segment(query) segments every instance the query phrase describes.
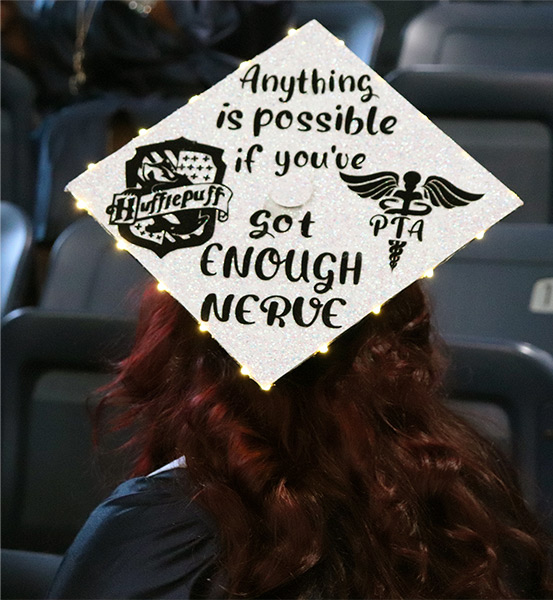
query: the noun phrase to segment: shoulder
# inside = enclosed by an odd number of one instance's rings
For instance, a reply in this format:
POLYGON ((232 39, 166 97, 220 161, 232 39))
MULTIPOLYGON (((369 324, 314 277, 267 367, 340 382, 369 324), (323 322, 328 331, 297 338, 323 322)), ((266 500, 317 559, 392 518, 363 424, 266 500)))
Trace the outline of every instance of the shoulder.
POLYGON ((207 514, 191 499, 184 469, 174 469, 154 476, 132 479, 122 484, 91 515, 67 553, 50 592, 52 598, 138 598, 142 597, 173 598, 201 597, 206 593, 216 569, 216 558, 218 551, 216 528, 207 514))

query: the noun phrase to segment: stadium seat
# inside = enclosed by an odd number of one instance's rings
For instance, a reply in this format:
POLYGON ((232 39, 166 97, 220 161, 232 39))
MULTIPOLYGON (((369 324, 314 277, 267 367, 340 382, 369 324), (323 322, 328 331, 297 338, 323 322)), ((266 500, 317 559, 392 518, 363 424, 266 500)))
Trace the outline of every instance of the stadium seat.
POLYGON ((152 97, 136 98, 108 93, 101 98, 69 106, 47 117, 39 130, 38 182, 34 218, 35 236, 38 241, 50 244, 69 225, 81 216, 70 194, 64 191, 66 184, 85 170, 88 164, 99 161, 115 150, 111 134, 113 123, 117 119, 123 122, 129 134, 127 139, 121 139, 120 144, 137 135, 138 129, 150 127, 185 103, 185 99, 152 97))
MULTIPOLYGON (((3 542, 5 546, 36 551, 63 552, 94 506, 128 471, 128 458, 117 454, 100 466, 93 458, 86 399, 90 392, 105 382, 108 362, 127 354, 133 335, 133 323, 124 320, 50 313, 34 309, 21 309, 6 316, 2 331, 5 350, 2 354, 3 385, 2 392, 2 484, 3 542)), ((529 344, 486 341, 480 339, 452 337, 447 339, 452 364, 446 384, 449 395, 463 415, 476 412, 477 425, 496 440, 497 427, 503 428, 502 437, 509 439, 512 455, 518 465, 525 494, 529 501, 541 511, 553 508, 553 484, 550 475, 553 464, 553 404, 553 357, 529 344), (486 426, 485 418, 503 413, 503 421, 491 423, 493 430, 486 426)))
MULTIPOLYGON (((524 495, 529 504, 542 515, 549 530, 553 532, 553 423, 553 356, 529 344, 513 342, 487 340, 473 337, 451 336, 446 338, 451 364, 447 374, 446 387, 450 398, 455 399, 456 409, 466 416, 468 411, 473 413, 466 418, 486 435, 489 415, 503 411, 509 428, 508 435, 511 439, 512 447, 511 455, 518 472, 524 495), (467 411, 463 410, 463 404, 467 405, 467 411)), ((490 423, 493 429, 497 428, 497 423, 490 423)))
POLYGON ((526 204, 507 218, 507 222, 553 223, 553 85, 553 73, 524 73, 514 74, 510 72, 438 66, 430 66, 392 72, 387 78, 393 87, 508 187, 517 193, 526 204))
POLYGON ((93 407, 91 394, 107 382, 114 362, 129 353, 132 342, 135 323, 128 320, 56 313, 30 308, 15 310, 4 318, 2 326, 2 542, 4 547, 47 552, 63 553, 91 511, 128 473, 128 457, 117 453, 105 459, 100 447, 95 453, 92 443, 90 411, 93 407))
POLYGON ((116 249, 114 239, 92 217, 84 216, 68 227, 58 238, 52 249, 47 275, 39 306, 43 310, 128 317, 136 315, 142 293, 146 286, 154 280, 144 267, 129 254, 116 249))
POLYGON ((416 65, 440 64, 445 65, 478 66, 534 71, 553 71, 553 2, 496 2, 442 2, 433 5, 414 18, 406 28, 398 66, 404 68, 416 65))
POLYGON ((1 193, 0 197, 6 201, 12 201, 17 198, 17 193, 15 189, 15 179, 14 154, 13 150, 15 137, 13 120, 9 110, 2 106, 0 123, 1 129, 1 136, 0 153, 1 161, 0 165, 1 189, 1 193))
POLYGON ((50 586, 62 560, 62 555, 7 549, 3 548, 1 552, 1 586, 2 598, 13 600, 42 599, 46 597, 50 586))
POLYGON ((34 204, 34 191, 36 164, 32 137, 32 132, 35 126, 35 102, 36 92, 34 86, 25 74, 12 64, 1 61, 1 79, 2 83, 1 106, 2 115, 1 132, 1 199, 19 205, 28 216, 32 216, 34 204))
POLYGON ((514 225, 498 224, 491 229, 482 240, 475 240, 436 269, 433 277, 425 282, 433 303, 433 312, 439 331, 447 335, 471 335, 507 339, 530 343, 553 355, 553 225, 514 225))
POLYGON ((380 9, 368 2, 351 1, 313 0, 297 0, 294 4, 294 14, 298 27, 313 19, 319 22, 338 38, 343 40, 348 48, 367 64, 373 66, 384 28, 384 20, 380 9))
POLYGON ((32 233, 30 221, 21 208, 8 202, 0 202, 1 242, 1 316, 13 309, 23 304, 28 289, 32 241, 32 233))

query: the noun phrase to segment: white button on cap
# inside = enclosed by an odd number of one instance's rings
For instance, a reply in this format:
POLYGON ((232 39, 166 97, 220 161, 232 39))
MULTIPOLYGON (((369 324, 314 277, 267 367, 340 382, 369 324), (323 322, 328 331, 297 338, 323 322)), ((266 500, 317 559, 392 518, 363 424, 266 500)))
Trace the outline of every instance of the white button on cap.
POLYGON ((291 175, 283 176, 270 191, 270 198, 277 204, 286 208, 292 208, 301 206, 307 203, 312 196, 313 186, 309 177, 305 174, 296 172, 291 175))

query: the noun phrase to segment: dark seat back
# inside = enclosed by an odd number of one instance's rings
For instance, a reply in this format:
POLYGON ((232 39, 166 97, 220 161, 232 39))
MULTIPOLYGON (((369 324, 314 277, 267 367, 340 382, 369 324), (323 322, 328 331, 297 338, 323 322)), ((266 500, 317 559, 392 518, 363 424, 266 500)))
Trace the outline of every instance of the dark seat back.
POLYGON ((399 67, 434 64, 472 66, 476 65, 524 70, 553 70, 553 2, 449 2, 435 4, 414 18, 406 28, 399 60, 399 67))
POLYGON ((143 289, 155 280, 144 267, 128 253, 116 249, 114 239, 95 221, 87 216, 80 219, 65 230, 57 240, 52 250, 47 276, 39 305, 44 310, 128 317, 136 315, 143 289))
POLYGON ((2 316, 23 303, 28 289, 31 259, 32 239, 32 231, 30 221, 21 208, 8 202, 0 202, 1 241, 1 299, 0 304, 2 316))
MULTIPOLYGON (((446 387, 451 398, 455 399, 462 410, 462 402, 478 403, 499 408, 507 415, 512 443, 512 457, 518 470, 524 495, 531 506, 543 516, 550 530, 553 531, 553 425, 553 356, 531 345, 514 342, 486 340, 477 338, 452 336, 446 339, 451 355, 451 366, 447 374, 446 387)), ((478 427, 483 427, 482 413, 473 415, 478 427)))
POLYGON ((294 4, 294 14, 298 27, 313 19, 317 20, 337 37, 345 42, 346 46, 358 56, 361 60, 370 65, 374 63, 384 28, 384 21, 382 13, 376 6, 368 2, 320 0, 297 0, 294 4))
POLYGON ((109 380, 113 362, 128 354, 133 339, 134 323, 126 320, 47 312, 35 309, 20 309, 5 316, 2 327, 2 502, 3 546, 56 553, 64 552, 90 512, 129 471, 125 458, 116 454, 105 463, 97 462, 103 458, 93 450, 90 411, 94 405, 89 402, 93 392, 109 380))
POLYGON ((112 149, 111 136, 113 120, 117 114, 132 129, 129 133, 129 137, 137 136, 139 128, 151 126, 184 104, 187 99, 163 99, 156 97, 136 98, 112 94, 100 98, 67 107, 49 116, 44 120, 39 133, 38 180, 36 202, 34 217, 35 233, 37 240, 51 243, 69 225, 81 216, 70 194, 64 191, 66 184, 85 170, 90 163, 94 163, 106 157, 112 149))
MULTIPOLYGON (((132 340, 134 325, 129 321, 51 313, 30 309, 22 309, 7 316, 2 329, 4 349, 2 356, 2 491, 3 545, 12 547, 53 552, 63 552, 90 512, 115 484, 104 486, 96 471, 90 438, 90 426, 86 408, 86 398, 105 378, 109 362, 127 354, 132 340)), ((447 381, 449 396, 459 402, 493 404, 507 414, 513 458, 520 469, 524 492, 533 505, 544 511, 553 509, 553 435, 553 357, 529 344, 453 338, 449 340, 452 362, 447 381)), ((128 457, 115 456, 115 462, 102 468, 108 468, 121 480, 128 471, 128 457)))
POLYGON ((448 335, 468 335, 509 339, 530 343, 553 354, 553 225, 508 225, 498 224, 489 231, 482 240, 475 240, 436 269, 433 277, 425 282, 433 301, 434 315, 439 331, 448 335))
POLYGON ((35 126, 35 105, 36 91, 33 84, 25 74, 12 64, 2 61, 1 66, 1 77, 2 83, 1 106, 2 115, 1 130, 1 195, 0 200, 15 203, 29 216, 33 215, 36 160, 32 137, 32 132, 35 126))
POLYGON ((553 223, 553 101, 553 73, 516 73, 475 69, 471 70, 439 66, 428 66, 396 71, 386 77, 393 87, 508 187, 520 196, 526 205, 507 217, 507 222, 553 223))
POLYGON ((446 387, 450 396, 460 402, 464 401, 486 403, 501 408, 508 416, 512 439, 512 456, 519 473, 523 492, 530 505, 542 515, 549 529, 553 531, 553 436, 553 356, 529 344, 453 336, 446 339, 451 353, 451 366, 447 374, 446 387))
POLYGON ((1 553, 1 586, 2 598, 8 598, 13 600, 34 599, 42 599, 47 596, 49 588, 62 561, 62 556, 44 553, 6 549, 2 548, 1 553))

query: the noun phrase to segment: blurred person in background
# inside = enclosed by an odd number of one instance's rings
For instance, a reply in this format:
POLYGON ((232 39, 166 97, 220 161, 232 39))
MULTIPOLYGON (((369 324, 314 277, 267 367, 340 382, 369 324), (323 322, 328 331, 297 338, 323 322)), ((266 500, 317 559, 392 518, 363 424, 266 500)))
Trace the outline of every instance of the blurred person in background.
POLYGON ((39 105, 44 112, 109 91, 123 92, 137 96, 154 94, 187 98, 206 89, 237 68, 240 62, 255 56, 281 39, 289 27, 292 10, 292 2, 272 0, 170 0, 2 0, 2 43, 3 57, 25 71, 37 85, 39 105))

